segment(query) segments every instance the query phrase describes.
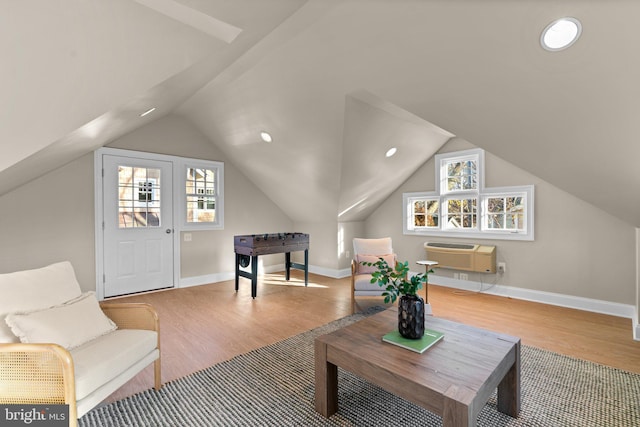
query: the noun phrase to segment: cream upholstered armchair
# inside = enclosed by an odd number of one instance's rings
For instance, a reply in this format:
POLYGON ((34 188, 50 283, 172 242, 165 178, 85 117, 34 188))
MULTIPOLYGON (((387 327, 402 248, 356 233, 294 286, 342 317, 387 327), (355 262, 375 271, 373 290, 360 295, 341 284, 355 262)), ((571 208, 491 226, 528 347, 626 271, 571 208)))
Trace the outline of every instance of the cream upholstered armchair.
POLYGON ((354 254, 351 265, 351 296, 352 310, 355 312, 356 296, 382 296, 383 289, 376 283, 371 283, 371 273, 377 269, 372 266, 366 266, 362 265, 362 261, 371 262, 376 262, 382 257, 391 267, 395 266, 397 259, 392 247, 392 241, 390 237, 371 239, 353 238, 354 254))
POLYGON ((158 316, 151 305, 138 303, 108 303, 99 304, 93 292, 82 293, 70 262, 61 262, 41 268, 0 275, 0 381, 0 404, 67 404, 69 408, 69 426, 76 426, 76 420, 94 407, 147 366, 154 362, 155 388, 161 388, 159 324, 158 316))

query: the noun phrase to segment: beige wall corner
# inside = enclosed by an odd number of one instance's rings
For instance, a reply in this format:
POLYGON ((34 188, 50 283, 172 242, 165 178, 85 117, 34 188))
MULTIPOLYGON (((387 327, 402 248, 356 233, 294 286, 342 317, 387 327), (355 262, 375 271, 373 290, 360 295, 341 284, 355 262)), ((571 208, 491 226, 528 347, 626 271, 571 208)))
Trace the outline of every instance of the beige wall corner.
MULTIPOLYGON (((336 221, 329 221, 327 222, 295 222, 293 231, 303 233, 309 234, 309 265, 321 271, 326 271, 326 275, 331 276, 338 268, 338 259, 336 251, 338 230, 336 221)), ((303 252, 292 253, 292 258, 299 262, 303 260, 303 252)))
POLYGON ((350 269, 351 261, 353 258, 353 239, 357 237, 359 238, 366 237, 365 226, 365 221, 355 221, 353 222, 342 222, 338 223, 338 260, 340 269, 350 269))
POLYGON ((636 292, 636 316, 634 324, 634 339, 640 340, 640 228, 636 228, 636 292))

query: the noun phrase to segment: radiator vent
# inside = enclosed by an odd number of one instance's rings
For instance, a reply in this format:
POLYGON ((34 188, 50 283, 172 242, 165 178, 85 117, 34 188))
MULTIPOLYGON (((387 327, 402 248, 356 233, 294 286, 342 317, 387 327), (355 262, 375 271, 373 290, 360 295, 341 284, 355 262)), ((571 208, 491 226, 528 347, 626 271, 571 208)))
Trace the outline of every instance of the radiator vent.
POLYGON ((496 273, 496 247, 471 244, 463 244, 443 243, 427 242, 424 244, 427 259, 438 262, 438 267, 475 272, 492 273, 496 273))

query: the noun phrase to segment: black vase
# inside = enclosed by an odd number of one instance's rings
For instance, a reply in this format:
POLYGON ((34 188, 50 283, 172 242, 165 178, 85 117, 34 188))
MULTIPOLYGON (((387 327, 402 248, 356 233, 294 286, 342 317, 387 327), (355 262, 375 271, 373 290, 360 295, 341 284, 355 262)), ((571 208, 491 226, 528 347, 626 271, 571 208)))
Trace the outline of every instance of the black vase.
POLYGON ((400 297, 398 305, 398 329, 401 336, 410 339, 419 339, 423 337, 425 328, 425 307, 424 300, 420 297, 416 295, 404 295, 400 297))

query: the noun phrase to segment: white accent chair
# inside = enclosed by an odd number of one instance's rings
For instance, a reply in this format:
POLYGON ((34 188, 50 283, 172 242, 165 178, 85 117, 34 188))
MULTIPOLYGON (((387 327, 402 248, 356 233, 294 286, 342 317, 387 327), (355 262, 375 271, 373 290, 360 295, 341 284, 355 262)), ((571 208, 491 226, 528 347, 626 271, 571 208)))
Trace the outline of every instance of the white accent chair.
POLYGON ((397 257, 393 250, 391 237, 371 239, 357 238, 353 238, 354 256, 351 265, 351 297, 352 311, 355 311, 356 302, 355 296, 381 296, 384 290, 376 283, 371 283, 371 274, 377 268, 362 265, 361 262, 376 262, 382 257, 391 267, 395 267, 397 261, 397 257))
POLYGON ((82 293, 70 262, 60 262, 43 268, 4 274, 0 274, 0 376, 0 404, 68 404, 70 426, 77 426, 77 420, 150 364, 154 362, 155 386, 157 390, 161 388, 159 318, 151 305, 136 303, 111 303, 99 304, 93 292, 82 293))

